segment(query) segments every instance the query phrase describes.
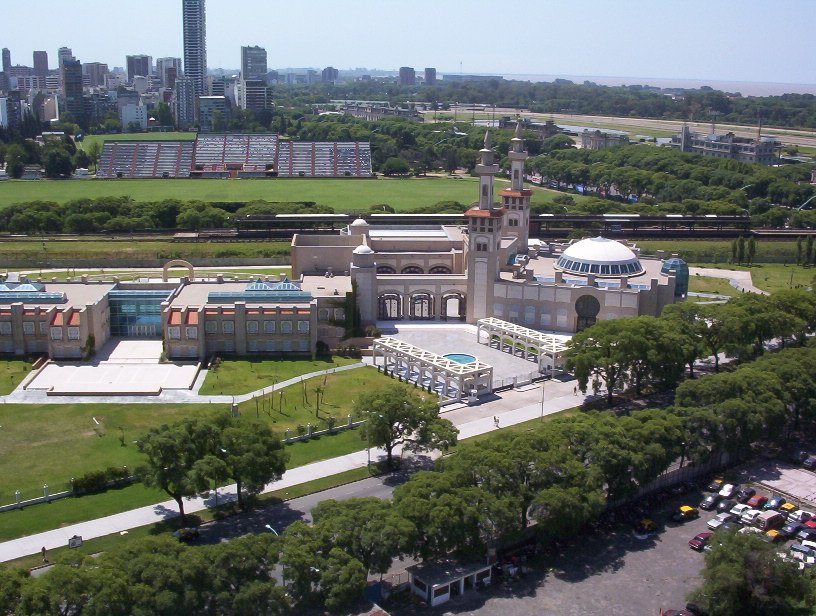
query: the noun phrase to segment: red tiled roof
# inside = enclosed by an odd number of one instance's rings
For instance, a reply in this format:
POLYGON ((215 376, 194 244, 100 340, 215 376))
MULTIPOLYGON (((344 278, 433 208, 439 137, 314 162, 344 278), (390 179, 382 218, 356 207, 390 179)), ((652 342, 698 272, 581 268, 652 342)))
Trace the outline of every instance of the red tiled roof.
POLYGON ((73 311, 75 312, 72 312, 69 318, 68 325, 71 326, 79 326, 80 324, 81 316, 80 318, 80 313, 77 311, 73 311))
POLYGON ((171 325, 180 325, 181 323, 181 312, 179 311, 173 311, 170 316, 169 323, 171 325))
POLYGON ((499 192, 500 195, 503 196, 515 197, 532 196, 532 190, 524 189, 519 191, 510 189, 506 189, 499 192))
POLYGON ((186 318, 186 325, 198 325, 199 321, 199 316, 198 312, 194 311, 188 311, 186 318))
POLYGON ((472 217, 477 217, 494 218, 503 216, 506 212, 506 208, 498 208, 490 210, 483 210, 476 207, 470 209, 465 212, 465 216, 472 217))
POLYGON ((52 325, 57 326, 62 326, 64 323, 64 313, 60 311, 59 311, 57 312, 56 312, 52 321, 52 325))

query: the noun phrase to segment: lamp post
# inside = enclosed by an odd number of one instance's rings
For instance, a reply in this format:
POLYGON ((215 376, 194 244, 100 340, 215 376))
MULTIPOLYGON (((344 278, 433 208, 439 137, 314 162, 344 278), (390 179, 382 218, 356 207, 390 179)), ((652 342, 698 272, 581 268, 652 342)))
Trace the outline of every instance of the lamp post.
POLYGON ((540 382, 542 383, 541 390, 540 411, 541 409, 541 422, 543 422, 544 418, 544 392, 546 379, 544 379, 540 382))

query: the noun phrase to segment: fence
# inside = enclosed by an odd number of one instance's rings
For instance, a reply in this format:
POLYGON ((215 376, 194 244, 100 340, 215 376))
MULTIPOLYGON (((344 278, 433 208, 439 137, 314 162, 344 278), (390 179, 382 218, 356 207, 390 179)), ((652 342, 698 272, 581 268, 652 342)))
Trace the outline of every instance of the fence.
MULTIPOLYGON (((37 504, 46 503, 78 495, 74 488, 72 479, 70 489, 52 493, 50 492, 52 487, 47 484, 43 485, 43 495, 37 497, 25 499, 22 491, 18 490, 15 493, 15 502, 6 505, 0 506, 0 513, 13 510, 20 509, 37 504)), ((107 482, 102 491, 112 488, 130 484, 137 481, 136 476, 128 476, 127 479, 120 479, 107 482)))

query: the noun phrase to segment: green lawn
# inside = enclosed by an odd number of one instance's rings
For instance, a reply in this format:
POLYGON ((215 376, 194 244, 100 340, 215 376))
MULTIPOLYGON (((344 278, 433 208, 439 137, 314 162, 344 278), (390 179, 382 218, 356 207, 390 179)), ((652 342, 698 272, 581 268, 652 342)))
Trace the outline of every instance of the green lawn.
MULTIPOLYGON (((728 262, 732 253, 730 240, 636 240, 636 244, 641 248, 644 255, 652 255, 658 250, 663 250, 668 254, 677 253, 688 262, 700 262, 701 266, 719 263, 725 267, 729 267, 728 262)), ((757 249, 755 261, 760 263, 765 256, 788 258, 791 262, 795 262, 796 256, 796 240, 760 240, 756 242, 757 249)))
POLYGON ((300 375, 355 363, 359 360, 334 356, 330 358, 311 360, 273 360, 258 358, 251 358, 240 360, 224 360, 217 369, 210 369, 200 391, 201 395, 220 394, 242 394, 257 390, 300 375))
POLYGON ((83 141, 78 144, 82 149, 87 149, 92 142, 117 141, 193 141, 196 137, 197 133, 193 132, 153 132, 151 133, 132 133, 101 135, 86 135, 83 141))
POLYGON ((813 286, 816 275, 816 268, 774 263, 759 263, 749 267, 729 264, 715 265, 704 263, 697 263, 693 264, 702 267, 714 267, 718 269, 751 271, 753 284, 764 291, 772 292, 792 288, 804 288, 813 286))
POLYGON ((23 360, 2 360, 0 363, 0 395, 7 395, 13 391, 31 370, 31 363, 23 360))
MULTIPOLYGON (((0 183, 0 207, 13 203, 40 200, 63 202, 74 199, 110 196, 129 196, 138 201, 153 201, 168 198, 191 200, 235 202, 258 200, 277 201, 311 201, 334 208, 338 212, 365 212, 374 204, 389 204, 400 212, 449 200, 468 204, 478 200, 478 178, 466 178, 428 177, 424 178, 398 179, 381 178, 375 179, 243 179, 239 180, 205 179, 105 180, 61 181, 46 180, 38 181, 11 180, 0 183)), ((559 193, 535 190, 532 203, 542 203, 550 200, 559 193)), ((506 184, 507 180, 497 180, 498 190, 506 184)))
POLYGON ((694 275, 689 278, 689 291, 700 293, 723 295, 733 297, 741 294, 737 289, 731 286, 728 280, 720 278, 694 275))
MULTIPOLYGON (((161 268, 130 269, 126 270, 106 269, 80 269, 71 268, 62 270, 52 271, 51 269, 42 275, 49 280, 55 278, 60 281, 65 281, 69 277, 73 279, 85 275, 92 279, 109 279, 115 276, 123 280, 134 280, 147 277, 158 278, 163 274, 161 268)), ((291 267, 287 266, 254 269, 235 267, 221 267, 200 272, 199 275, 212 275, 223 272, 225 279, 232 278, 239 280, 245 280, 268 275, 275 276, 284 275, 291 276, 291 267)), ((38 271, 32 268, 10 268, 9 271, 21 271, 32 272, 36 275, 40 275, 38 271)), ((178 274, 181 270, 171 271, 171 277, 174 273, 178 274)))

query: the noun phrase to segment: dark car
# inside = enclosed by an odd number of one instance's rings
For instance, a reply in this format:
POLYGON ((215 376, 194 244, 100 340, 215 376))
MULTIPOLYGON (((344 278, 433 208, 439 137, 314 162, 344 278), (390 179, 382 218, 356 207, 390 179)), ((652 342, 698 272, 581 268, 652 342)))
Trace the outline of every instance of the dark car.
POLYGON ((181 542, 188 543, 195 541, 199 537, 199 533, 198 529, 194 528, 181 528, 173 533, 173 536, 181 542))
POLYGON ((698 551, 702 551, 708 543, 713 535, 713 532, 704 532, 698 534, 688 542, 689 546, 693 549, 698 551))
POLYGON ((816 456, 808 456, 802 463, 803 466, 808 469, 812 470, 816 469, 816 456))
POLYGON ((672 521, 680 523, 689 520, 699 517, 699 509, 686 505, 682 505, 676 513, 672 515, 672 521))
POLYGON ((778 510, 781 506, 787 502, 785 498, 780 496, 775 496, 768 501, 764 506, 764 509, 769 510, 778 510))
POLYGON ((714 510, 722 498, 719 494, 713 494, 704 498, 699 507, 704 510, 714 510))
POLYGON ((713 492, 719 492, 724 484, 724 480, 720 479, 715 479, 706 487, 706 491, 713 492))
POLYGON ((745 503, 756 494, 756 490, 752 488, 742 488, 736 496, 736 500, 740 503, 745 503))
POLYGON ((737 501, 730 499, 725 499, 718 502, 716 509, 717 513, 729 512, 738 504, 737 501))
POLYGON ((745 503, 753 509, 762 509, 767 502, 769 500, 767 496, 761 495, 754 495, 745 503))
POLYGON ((727 522, 721 525, 716 531, 736 531, 742 527, 736 520, 731 522, 727 522))
POLYGON ((796 538, 801 541, 809 540, 810 541, 816 541, 816 529, 810 528, 805 527, 796 534, 796 538))
POLYGON ((786 537, 791 538, 798 534, 802 529, 806 528, 803 523, 796 522, 787 524, 780 529, 780 533, 786 537))

